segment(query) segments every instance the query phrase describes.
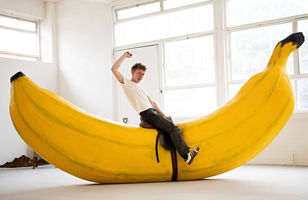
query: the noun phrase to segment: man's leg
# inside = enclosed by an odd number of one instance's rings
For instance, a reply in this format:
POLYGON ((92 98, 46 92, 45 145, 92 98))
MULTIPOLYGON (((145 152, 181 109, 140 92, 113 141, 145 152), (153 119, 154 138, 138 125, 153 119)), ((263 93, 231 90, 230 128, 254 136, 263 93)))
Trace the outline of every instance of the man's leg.
POLYGON ((183 139, 182 134, 178 126, 177 126, 170 120, 162 115, 157 111, 154 109, 149 109, 145 111, 140 113, 141 117, 147 122, 153 125, 154 127, 162 130, 169 134, 173 144, 178 152, 179 152, 180 156, 186 159, 189 152, 189 148, 183 139))

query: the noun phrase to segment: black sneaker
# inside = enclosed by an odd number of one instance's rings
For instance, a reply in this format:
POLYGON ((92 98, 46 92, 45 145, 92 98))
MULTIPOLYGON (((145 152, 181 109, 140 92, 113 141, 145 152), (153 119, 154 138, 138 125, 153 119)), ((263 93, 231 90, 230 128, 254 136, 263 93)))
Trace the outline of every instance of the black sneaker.
POLYGON ((187 162, 189 166, 193 161, 195 157, 198 153, 198 152, 200 149, 198 146, 197 148, 191 151, 187 154, 188 156, 185 160, 186 164, 187 162))

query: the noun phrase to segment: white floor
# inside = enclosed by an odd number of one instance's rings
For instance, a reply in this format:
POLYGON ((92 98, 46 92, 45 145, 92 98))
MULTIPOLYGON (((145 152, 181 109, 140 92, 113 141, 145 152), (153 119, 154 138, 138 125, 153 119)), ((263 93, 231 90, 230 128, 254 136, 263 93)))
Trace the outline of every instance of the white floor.
POLYGON ((89 199, 93 200, 98 199, 109 199, 116 200, 120 199, 131 200, 137 200, 141 199, 146 200, 171 200, 192 199, 199 200, 208 199, 212 200, 221 199, 253 200, 257 199, 268 200, 295 200, 308 199, 308 167, 274 166, 246 165, 231 171, 209 179, 193 181, 132 184, 97 184, 85 181, 74 177, 50 165, 33 170, 30 168, 8 169, 0 169, 0 200, 6 199, 41 200, 51 200, 89 199))

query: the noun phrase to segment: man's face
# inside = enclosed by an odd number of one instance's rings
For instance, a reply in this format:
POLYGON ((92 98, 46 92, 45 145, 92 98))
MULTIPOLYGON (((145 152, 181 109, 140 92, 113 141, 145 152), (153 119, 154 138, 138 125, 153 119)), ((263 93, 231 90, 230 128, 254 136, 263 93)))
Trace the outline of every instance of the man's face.
POLYGON ((132 81, 136 82, 137 83, 138 83, 142 80, 145 73, 145 71, 141 69, 137 69, 134 71, 132 71, 132 81))

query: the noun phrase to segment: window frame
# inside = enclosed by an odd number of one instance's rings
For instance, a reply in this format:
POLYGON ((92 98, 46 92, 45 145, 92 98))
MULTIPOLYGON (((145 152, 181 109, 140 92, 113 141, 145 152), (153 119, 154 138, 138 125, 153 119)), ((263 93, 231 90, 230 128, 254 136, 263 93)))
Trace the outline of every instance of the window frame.
MULTIPOLYGON (((216 20, 213 20, 213 30, 203 31, 202 32, 186 34, 172 37, 168 37, 163 39, 159 39, 150 41, 133 43, 129 44, 125 44, 117 46, 115 40, 116 36, 115 31, 115 26, 118 24, 130 21, 132 21, 149 17, 157 16, 158 15, 162 15, 170 13, 189 9, 193 8, 197 8, 202 6, 211 5, 214 7, 214 4, 215 0, 205 0, 205 2, 201 2, 192 4, 169 9, 164 9, 163 4, 163 0, 151 0, 141 3, 134 3, 118 6, 116 6, 112 7, 113 13, 113 46, 114 48, 119 47, 124 48, 128 48, 133 45, 138 44, 142 45, 147 44, 153 44, 158 41, 165 41, 174 39, 177 40, 181 38, 187 38, 194 37, 199 35, 213 33, 214 31, 214 21, 216 20), (160 2, 161 7, 160 5, 161 10, 156 12, 151 13, 127 18, 123 19, 118 19, 117 12, 117 10, 122 10, 128 8, 130 8, 143 5, 144 4, 154 3, 155 2, 160 2)), ((214 11, 213 13, 213 19, 214 17, 214 11)))
POLYGON ((149 15, 152 15, 154 13, 160 13, 158 12, 162 11, 162 2, 159 0, 153 0, 151 1, 150 1, 142 3, 133 4, 125 7, 114 8, 114 12, 113 12, 115 16, 115 22, 130 20, 134 20, 134 18, 141 18, 145 17, 149 15), (156 3, 159 2, 160 2, 160 11, 158 11, 146 14, 139 15, 131 17, 128 17, 123 19, 119 19, 118 15, 118 11, 120 11, 141 6, 147 5, 149 4, 156 3))
POLYGON ((216 0, 206 0, 203 2, 195 3, 188 5, 181 6, 173 8, 167 9, 164 8, 163 0, 148 0, 140 3, 136 2, 131 3, 118 6, 113 6, 112 11, 113 9, 114 19, 114 25, 124 22, 138 19, 152 16, 170 13, 170 12, 174 12, 187 9, 194 8, 207 5, 210 4, 214 4, 212 3, 216 0), (118 15, 117 13, 118 11, 136 7, 148 4, 154 3, 156 2, 160 2, 160 11, 152 12, 153 13, 144 14, 132 17, 130 17, 122 19, 118 19, 118 15))
POLYGON ((0 25, 0 28, 10 30, 27 33, 36 34, 37 44, 36 48, 37 48, 39 53, 37 56, 35 55, 20 53, 15 52, 5 51, 0 50, 0 54, 2 55, 6 55, 15 57, 19 57, 20 59, 27 58, 31 59, 35 59, 35 61, 41 61, 41 50, 40 31, 40 25, 39 20, 32 20, 24 18, 16 17, 16 16, 1 14, 0 12, 0 16, 2 16, 19 20, 35 23, 35 31, 30 31, 17 28, 10 27, 6 26, 0 25))

